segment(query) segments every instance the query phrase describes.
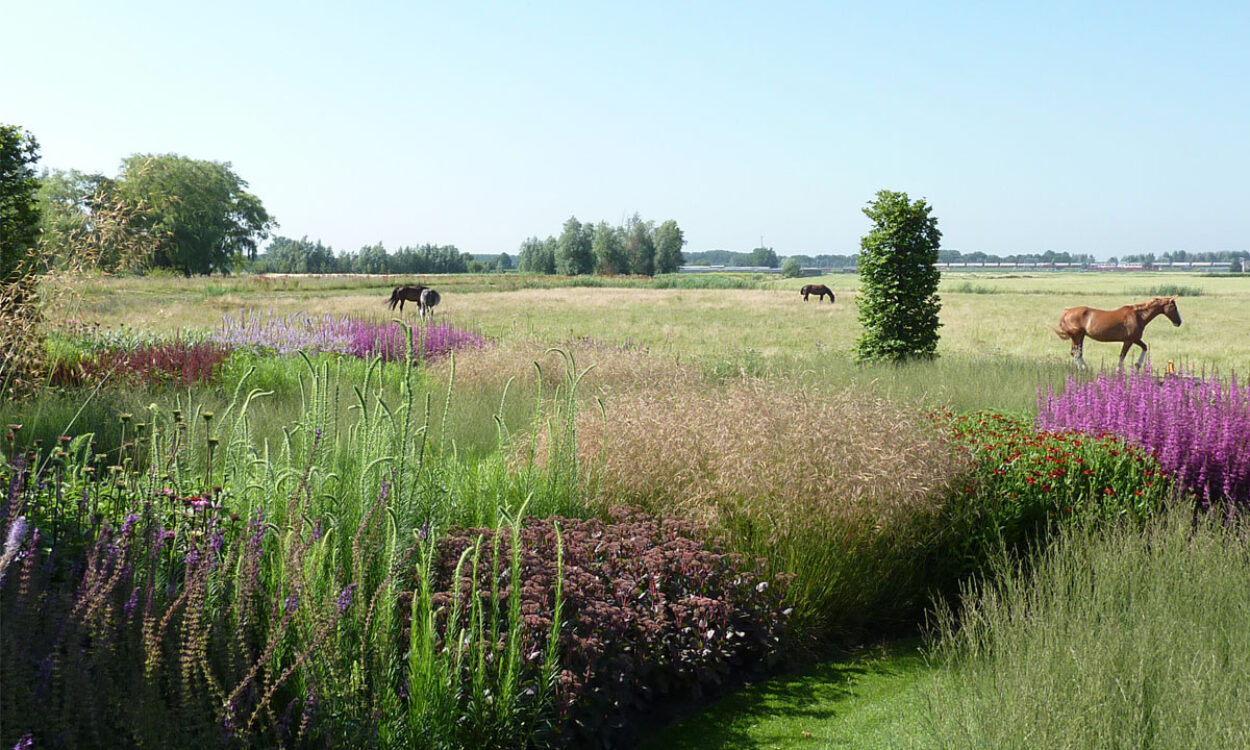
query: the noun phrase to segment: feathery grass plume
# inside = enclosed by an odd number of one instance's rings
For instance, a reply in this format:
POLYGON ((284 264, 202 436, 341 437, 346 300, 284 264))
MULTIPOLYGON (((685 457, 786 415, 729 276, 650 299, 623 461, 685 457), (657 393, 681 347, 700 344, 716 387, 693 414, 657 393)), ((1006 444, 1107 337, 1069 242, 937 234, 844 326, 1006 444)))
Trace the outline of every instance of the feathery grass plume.
MULTIPOLYGON (((925 603, 931 583, 925 557, 942 534, 938 521, 953 488, 967 466, 920 413, 853 391, 815 398, 802 392, 754 380, 740 380, 718 388, 691 385, 658 391, 625 393, 604 400, 602 413, 581 412, 576 423, 579 457, 597 501, 604 505, 625 501, 650 511, 694 520, 725 540, 730 549, 767 558, 772 570, 798 574, 789 591, 795 607, 794 626, 812 636, 826 630, 854 639, 870 621, 876 628, 907 620, 925 603)), ((551 446, 541 445, 537 456, 543 461, 551 446)))
POLYGON ((1204 504, 1227 503, 1230 513, 1250 505, 1250 385, 1239 385, 1235 376, 1225 381, 1215 376, 1167 375, 1160 377, 1147 370, 1136 374, 1102 373, 1092 381, 1082 383, 1071 377, 1062 395, 1048 389, 1039 396, 1038 423, 1042 429, 1079 431, 1094 434, 1113 433, 1150 451, 1162 466, 1186 488, 1196 493, 1204 504))

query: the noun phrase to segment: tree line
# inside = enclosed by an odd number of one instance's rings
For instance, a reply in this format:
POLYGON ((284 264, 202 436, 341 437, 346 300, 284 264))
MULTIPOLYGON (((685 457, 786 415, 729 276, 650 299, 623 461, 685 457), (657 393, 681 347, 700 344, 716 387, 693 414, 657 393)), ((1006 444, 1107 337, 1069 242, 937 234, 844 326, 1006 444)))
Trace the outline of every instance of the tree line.
POLYGON ((549 236, 544 240, 534 237, 527 238, 519 248, 517 266, 523 272, 542 274, 578 275, 593 274, 631 274, 649 276, 678 271, 683 262, 684 235, 675 221, 669 220, 657 225, 652 221, 644 221, 636 213, 622 225, 613 226, 603 221, 594 224, 581 222, 574 216, 565 221, 559 236, 549 236))
POLYGON ((298 240, 280 236, 274 238, 263 255, 250 265, 249 269, 258 273, 336 274, 345 273, 408 275, 462 273, 486 270, 484 265, 452 245, 438 246, 427 244, 414 247, 403 246, 391 254, 381 243, 364 246, 357 251, 339 254, 319 240, 311 241, 306 236, 298 240))

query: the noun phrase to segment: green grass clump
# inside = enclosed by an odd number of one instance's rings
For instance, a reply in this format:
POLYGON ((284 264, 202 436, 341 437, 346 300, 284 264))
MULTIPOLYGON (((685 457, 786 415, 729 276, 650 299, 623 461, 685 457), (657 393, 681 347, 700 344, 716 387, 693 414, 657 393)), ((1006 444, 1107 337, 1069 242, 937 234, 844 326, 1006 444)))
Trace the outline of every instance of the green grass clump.
POLYGON ((1197 287, 1172 283, 1143 287, 1132 289, 1131 294, 1146 297, 1166 297, 1170 296, 1193 297, 1202 296, 1203 290, 1197 287))
POLYGON ((926 746, 946 748, 1036 748, 1155 747, 1250 748, 1250 630, 1244 626, 1250 616, 1250 560, 1245 523, 1200 518, 1195 525, 1189 508, 1177 508, 1145 532, 1130 524, 1094 533, 1069 528, 1028 574, 1002 561, 995 577, 976 591, 969 590, 961 608, 940 613, 936 656, 942 668, 927 689, 926 746))

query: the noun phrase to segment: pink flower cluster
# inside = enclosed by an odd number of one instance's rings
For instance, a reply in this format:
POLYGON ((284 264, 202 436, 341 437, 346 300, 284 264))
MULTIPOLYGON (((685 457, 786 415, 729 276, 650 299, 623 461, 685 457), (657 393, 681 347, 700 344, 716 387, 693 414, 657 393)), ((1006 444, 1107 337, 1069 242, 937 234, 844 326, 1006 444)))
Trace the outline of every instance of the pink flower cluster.
POLYGON ((1161 378, 1148 371, 1132 375, 1106 372, 1093 381, 1079 383, 1072 377, 1061 396, 1049 389, 1039 397, 1038 429, 1079 431, 1094 434, 1112 433, 1151 451, 1165 471, 1170 473, 1205 502, 1224 501, 1232 508, 1250 505, 1250 386, 1238 385, 1235 377, 1226 382, 1214 376, 1198 377, 1172 374, 1161 378))
MULTIPOLYGON (((363 358, 378 356, 390 362, 407 358, 409 348, 408 331, 398 324, 391 322, 380 323, 346 316, 296 314, 281 316, 268 312, 242 311, 236 316, 226 315, 220 329, 210 336, 210 341, 236 348, 266 349, 281 354, 290 354, 298 351, 348 354, 363 358)), ((442 356, 454 350, 468 348, 481 348, 486 343, 479 334, 440 323, 411 329, 413 353, 419 358, 442 356)))

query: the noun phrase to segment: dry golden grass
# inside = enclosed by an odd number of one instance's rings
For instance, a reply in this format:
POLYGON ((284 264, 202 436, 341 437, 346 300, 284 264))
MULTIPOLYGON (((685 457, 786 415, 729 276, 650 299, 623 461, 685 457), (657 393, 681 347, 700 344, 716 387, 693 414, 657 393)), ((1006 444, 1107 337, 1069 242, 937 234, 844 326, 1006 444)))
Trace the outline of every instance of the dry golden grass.
POLYGON ((666 513, 673 513, 724 529, 744 519, 768 525, 774 535, 786 536, 802 529, 868 522, 880 532, 897 520, 935 512, 963 465, 920 415, 885 401, 850 391, 818 398, 775 384, 748 379, 714 389, 706 385, 629 391, 605 402, 605 414, 584 412, 578 418, 579 459, 584 467, 594 467, 598 500, 609 504, 626 499, 666 513))

